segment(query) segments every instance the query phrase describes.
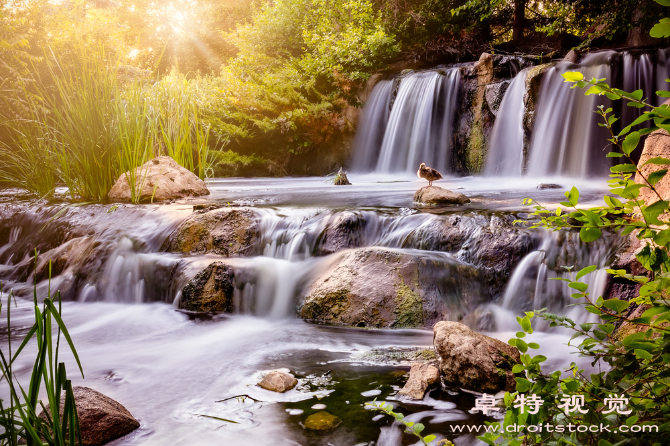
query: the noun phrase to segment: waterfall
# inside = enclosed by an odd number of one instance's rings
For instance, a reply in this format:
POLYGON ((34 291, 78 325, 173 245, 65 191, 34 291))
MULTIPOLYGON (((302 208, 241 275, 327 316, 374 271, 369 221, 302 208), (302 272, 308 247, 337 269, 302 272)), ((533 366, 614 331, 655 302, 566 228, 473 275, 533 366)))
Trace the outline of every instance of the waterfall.
POLYGON ((523 154, 524 138, 523 120, 524 114, 524 101, 527 68, 515 76, 504 95, 492 132, 485 170, 486 175, 520 176, 523 171, 524 158, 523 154))
POLYGON ((421 161, 442 171, 448 171, 451 158, 453 127, 461 81, 459 69, 452 69, 445 72, 439 71, 426 71, 413 73, 402 77, 389 115, 388 112, 392 91, 391 81, 377 84, 365 109, 354 147, 355 154, 353 168, 359 171, 396 172, 410 172, 416 170, 421 161), (386 99, 387 107, 383 106, 386 99))

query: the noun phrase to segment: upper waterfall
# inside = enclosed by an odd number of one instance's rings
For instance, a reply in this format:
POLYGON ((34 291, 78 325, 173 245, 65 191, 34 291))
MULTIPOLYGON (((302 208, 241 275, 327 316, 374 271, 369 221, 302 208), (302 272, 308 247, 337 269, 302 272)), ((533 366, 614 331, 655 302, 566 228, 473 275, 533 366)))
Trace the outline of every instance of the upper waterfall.
POLYGON ((451 155, 453 127, 458 100, 461 77, 459 69, 451 69, 447 71, 427 71, 417 72, 401 77, 395 97, 393 89, 395 81, 382 81, 375 86, 363 113, 360 129, 354 144, 353 169, 360 171, 392 172, 413 171, 422 162, 443 171, 449 170, 451 155))

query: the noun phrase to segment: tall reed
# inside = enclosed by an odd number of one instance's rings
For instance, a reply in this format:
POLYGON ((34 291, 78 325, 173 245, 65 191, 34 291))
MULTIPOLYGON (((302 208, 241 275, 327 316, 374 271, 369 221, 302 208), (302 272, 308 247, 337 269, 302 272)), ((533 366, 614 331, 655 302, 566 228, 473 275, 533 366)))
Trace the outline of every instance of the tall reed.
MULTIPOLYGON (((0 427, 4 430, 0 435, 0 445, 16 446, 20 444, 58 446, 68 446, 81 445, 81 434, 71 381, 67 377, 65 364, 59 360, 62 335, 72 352, 83 378, 83 370, 75 348, 62 318, 62 305, 59 291, 52 296, 50 289, 40 308, 37 297, 37 287, 35 283, 33 294, 34 314, 35 322, 15 351, 12 349, 11 306, 13 297, 11 290, 7 295, 7 352, 0 350, 0 381, 7 381, 10 401, 0 400, 0 427), (34 337, 37 343, 37 351, 27 389, 16 378, 13 368, 17 359, 27 345, 34 337), (40 397, 40 392, 46 395, 47 408, 40 397), (63 411, 59 410, 63 400, 63 411), (44 412, 38 416, 38 409, 44 412)), ((0 314, 2 310, 2 298, 6 295, 0 285, 0 314)), ((49 263, 49 276, 51 276, 51 263, 49 263)))
POLYGON ((136 168, 155 156, 166 155, 204 179, 210 166, 209 147, 209 126, 203 121, 197 89, 185 75, 173 73, 154 83, 136 81, 123 88, 117 80, 117 65, 107 62, 104 50, 93 52, 80 46, 75 58, 66 64, 52 53, 46 56, 47 75, 41 77, 37 75, 31 84, 24 83, 22 95, 26 98, 27 119, 4 122, 10 141, 0 145, 0 180, 15 186, 27 189, 41 196, 50 194, 59 181, 66 185, 73 200, 104 201, 114 182, 125 172, 130 185, 132 202, 138 202, 143 183, 142 175, 135 172, 136 168))

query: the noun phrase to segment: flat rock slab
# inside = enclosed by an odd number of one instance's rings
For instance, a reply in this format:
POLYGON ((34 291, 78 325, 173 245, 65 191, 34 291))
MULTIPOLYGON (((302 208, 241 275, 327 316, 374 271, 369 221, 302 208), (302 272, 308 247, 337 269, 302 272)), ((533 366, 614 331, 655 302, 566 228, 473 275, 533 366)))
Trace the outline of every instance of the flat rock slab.
POLYGON ((447 321, 440 321, 434 327, 434 345, 440 358, 440 370, 445 386, 458 387, 477 392, 494 394, 502 390, 513 392, 516 388, 515 375, 511 372, 514 365, 520 363, 520 354, 517 348, 498 340, 473 331, 465 325, 457 322, 447 321))
POLYGON ((422 400, 429 388, 438 383, 440 379, 439 369, 429 364, 422 363, 424 364, 417 363, 412 365, 409 378, 405 385, 397 394, 416 400, 422 400))
POLYGON ((290 374, 276 370, 267 373, 258 384, 258 386, 271 391, 283 393, 294 388, 298 383, 297 379, 290 374))
POLYGON ((174 160, 166 155, 151 160, 134 170, 132 174, 128 171, 119 177, 108 194, 108 198, 113 201, 130 202, 134 200, 129 182, 135 182, 135 194, 139 195, 138 201, 142 202, 151 201, 161 201, 206 195, 210 193, 204 181, 188 170, 181 166, 174 160))
MULTIPOLYGON (((86 387, 72 387, 80 423, 82 446, 101 446, 125 435, 140 427, 139 421, 135 419, 127 409, 119 403, 101 393, 86 387)), ((61 404, 61 414, 64 407, 64 397, 61 404)), ((46 414, 42 412, 39 417, 46 418, 46 414)))
POLYGON ((325 411, 320 411, 309 416, 305 421, 304 425, 306 429, 314 430, 319 431, 327 431, 333 429, 339 425, 342 421, 340 418, 325 411))
POLYGON ((450 191, 437 186, 425 186, 415 192, 414 197, 414 202, 424 204, 440 205, 443 204, 462 204, 469 203, 471 200, 463 194, 450 191))

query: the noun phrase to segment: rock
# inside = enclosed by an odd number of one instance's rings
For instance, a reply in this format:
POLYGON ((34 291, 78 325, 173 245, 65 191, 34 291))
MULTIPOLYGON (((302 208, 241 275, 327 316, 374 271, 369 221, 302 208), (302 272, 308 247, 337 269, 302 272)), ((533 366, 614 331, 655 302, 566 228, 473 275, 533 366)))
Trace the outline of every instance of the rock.
POLYGON ((518 349, 498 340, 473 331, 465 325, 456 322, 442 321, 436 324, 434 328, 434 345, 440 358, 440 370, 445 386, 458 387, 471 391, 494 394, 502 390, 513 392, 516 388, 515 376, 512 372, 512 367, 520 362, 520 354, 518 349))
POLYGON ((297 385, 298 381, 291 374, 276 370, 267 373, 257 385, 267 390, 283 393, 292 389, 297 385))
POLYGON ((485 86, 485 98, 491 112, 496 116, 497 116, 499 108, 501 104, 506 91, 512 81, 502 81, 498 82, 494 82, 485 86))
POLYGON ((333 184, 336 185, 351 185, 347 177, 347 172, 343 172, 342 168, 340 168, 338 174, 334 177, 333 184))
MULTIPOLYGON (((195 197, 210 194, 205 182, 188 170, 180 166, 171 158, 167 156, 159 156, 134 170, 136 188, 140 193, 140 201, 162 201, 190 197, 195 197)), ((121 201, 128 202, 132 201, 131 190, 126 172, 119 177, 108 194, 108 198, 112 201, 121 201)))
POLYGON ((299 304, 298 314, 304 319, 324 323, 331 323, 363 327, 383 327, 408 328, 430 326, 436 321, 447 317, 458 318, 477 305, 482 296, 477 269, 446 256, 429 253, 410 254, 406 252, 380 248, 362 248, 342 253, 306 288, 305 296, 299 304))
MULTIPOLYGON (((668 168, 668 165, 661 165, 651 164, 643 165, 650 159, 656 157, 670 158, 670 136, 667 131, 662 129, 653 132, 647 136, 638 164, 638 168, 643 175, 648 178, 651 173, 659 170, 668 168)), ((670 199, 670 175, 665 175, 655 186, 656 189, 664 201, 670 199)), ((648 205, 658 201, 658 197, 652 190, 647 187, 640 188, 638 200, 644 200, 648 205)), ((637 173, 635 176, 635 182, 639 184, 645 184, 644 180, 637 173)))
POLYGON ((574 64, 578 63, 581 57, 581 55, 577 50, 573 49, 568 52, 568 54, 564 57, 563 61, 565 62, 569 62, 574 64))
POLYGON ((450 191, 437 186, 425 186, 415 192, 414 198, 414 202, 425 204, 433 204, 437 205, 442 204, 462 204, 469 203, 470 199, 463 194, 450 191))
POLYGON ((90 247, 93 243, 93 237, 85 236, 72 239, 59 247, 39 255, 36 271, 36 280, 39 282, 50 277, 55 277, 63 273, 66 268, 80 263, 85 259, 90 247), (49 270, 49 263, 51 260, 51 270, 49 270))
POLYGON ((561 189, 562 187, 561 185, 549 183, 542 183, 537 186, 537 189, 543 190, 548 189, 561 189))
POLYGON ((311 415, 305 420, 304 427, 307 429, 321 431, 327 431, 333 429, 338 426, 342 420, 338 417, 331 414, 325 411, 320 411, 311 415))
POLYGON ((439 370, 435 367, 429 364, 413 364, 410 370, 410 375, 408 380, 402 389, 397 393, 415 400, 422 400, 424 397, 427 390, 432 386, 439 382, 440 379, 439 370))
MULTIPOLYGON (((124 406, 101 393, 86 387, 72 387, 80 423, 82 446, 100 446, 108 443, 127 434, 140 427, 140 424, 124 406)), ((43 411, 39 416, 45 420, 47 415, 43 411)), ((61 414, 64 407, 64 398, 61 400, 61 414)))
POLYGON ((183 288, 179 307, 190 311, 207 312, 213 311, 224 312, 232 312, 233 308, 234 274, 233 269, 228 265, 222 262, 214 262, 198 274, 183 288))
POLYGON ((365 233, 366 220, 360 214, 347 211, 330 216, 325 228, 318 237, 315 250, 317 255, 326 255, 346 249, 359 247, 363 245, 365 233))
POLYGON ((209 212, 193 214, 180 225, 164 242, 163 250, 175 252, 194 253, 213 253, 228 257, 236 257, 252 255, 259 236, 258 212, 249 208, 220 208, 209 212))

